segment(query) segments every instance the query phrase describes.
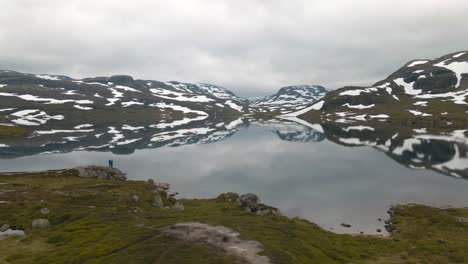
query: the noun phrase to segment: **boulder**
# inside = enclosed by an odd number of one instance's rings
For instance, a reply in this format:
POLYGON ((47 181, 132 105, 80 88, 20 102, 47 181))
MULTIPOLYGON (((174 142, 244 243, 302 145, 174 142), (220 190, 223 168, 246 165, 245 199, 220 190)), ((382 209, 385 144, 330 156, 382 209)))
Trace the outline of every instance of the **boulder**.
POLYGON ((246 208, 247 211, 252 212, 256 212, 258 209, 258 204, 260 200, 258 196, 252 193, 246 193, 248 194, 244 194, 239 197, 239 203, 241 207, 246 208))
POLYGON ((135 195, 133 195, 132 198, 133 202, 138 203, 140 199, 139 196, 135 195))
POLYGON ((170 189, 170 185, 168 183, 156 182, 152 179, 148 179, 147 181, 149 185, 149 189, 159 191, 163 191, 165 192, 169 190, 170 189))
POLYGON ((341 226, 348 228, 352 227, 351 226, 350 224, 345 223, 341 223, 341 226))
POLYGON ((43 208, 40 210, 41 214, 49 214, 50 212, 51 211, 47 208, 43 208))
POLYGON ((152 206, 156 207, 157 208, 162 208, 164 207, 164 203, 163 202, 160 194, 158 193, 154 196, 152 206))
POLYGON ((24 237, 26 235, 24 231, 22 230, 14 230, 9 228, 3 231, 0 231, 0 240, 1 240, 7 237, 24 237))
POLYGON ((91 166, 80 167, 74 168, 78 171, 78 175, 79 177, 88 178, 93 178, 109 180, 115 180, 124 181, 128 178, 126 178, 126 174, 119 170, 120 169, 106 167, 102 166, 97 166, 93 165, 91 166))
POLYGON ((152 179, 148 179, 147 181, 151 188, 152 187, 153 188, 155 184, 154 180, 152 179))
POLYGON ((3 224, 0 228, 0 232, 4 232, 10 228, 10 225, 6 224, 3 224))
POLYGON ((281 215, 281 213, 279 209, 273 207, 260 204, 256 213, 258 215, 281 215))
POLYGON ((234 202, 239 200, 239 194, 232 192, 226 192, 228 193, 223 193, 219 195, 216 199, 219 202, 234 202))
POLYGON ((32 228, 35 229, 46 229, 50 227, 51 225, 49 221, 49 220, 42 218, 38 219, 33 220, 32 224, 32 228))

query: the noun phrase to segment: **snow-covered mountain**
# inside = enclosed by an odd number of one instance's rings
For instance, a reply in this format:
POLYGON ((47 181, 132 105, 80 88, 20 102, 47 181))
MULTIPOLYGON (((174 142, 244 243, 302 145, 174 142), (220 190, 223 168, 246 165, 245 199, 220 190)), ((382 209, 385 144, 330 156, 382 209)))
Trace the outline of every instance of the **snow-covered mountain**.
POLYGON ((71 129, 84 123, 96 125, 106 124, 115 125, 130 124, 136 126, 152 124, 156 124, 160 127, 169 127, 204 120, 208 118, 216 120, 234 119, 245 113, 248 107, 248 100, 238 97, 226 89, 218 86, 207 84, 172 82, 163 82, 148 80, 135 80, 130 76, 120 75, 109 77, 102 77, 79 79, 62 76, 39 74, 29 74, 3 70, 0 74, 0 122, 32 127, 40 130, 57 127, 64 129, 71 129))
POLYGON ((82 124, 70 129, 59 129, 35 130, 32 135, 26 138, 0 145, 0 158, 10 158, 40 154, 62 153, 74 151, 97 151, 110 152, 118 154, 130 154, 139 149, 147 149, 163 147, 174 147, 192 144, 203 144, 217 142, 228 138, 240 129, 244 124, 241 118, 228 122, 214 123, 208 119, 195 122, 188 124, 173 124, 173 126, 162 126, 158 123, 146 125, 136 126, 124 124, 107 125, 101 124, 96 125, 90 124, 82 124))
POLYGON ((468 51, 462 51, 453 53, 434 59, 414 60, 407 63, 400 69, 385 79, 376 83, 370 87, 345 87, 328 93, 325 97, 308 108, 289 115, 310 119, 340 122, 363 122, 371 120, 392 120, 410 122, 427 122, 443 124, 457 124, 464 125, 468 123, 468 51))
POLYGON ((330 90, 322 86, 316 85, 299 85, 295 86, 289 86, 281 88, 277 93, 265 97, 254 101, 251 105, 251 109, 258 112, 274 112, 280 114, 291 112, 303 108, 312 104, 326 95, 330 90))

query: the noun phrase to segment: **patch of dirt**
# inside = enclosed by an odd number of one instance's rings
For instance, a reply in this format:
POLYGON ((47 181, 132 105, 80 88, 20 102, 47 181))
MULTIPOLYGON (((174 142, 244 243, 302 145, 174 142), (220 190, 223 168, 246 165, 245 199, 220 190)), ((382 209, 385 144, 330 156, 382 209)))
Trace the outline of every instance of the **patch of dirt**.
POLYGON ((257 241, 241 239, 239 233, 233 230, 223 226, 214 226, 202 223, 194 222, 188 222, 186 223, 180 223, 164 229, 163 232, 176 236, 179 239, 200 243, 205 243, 221 249, 228 254, 251 264, 271 264, 270 258, 264 256, 258 254, 263 251, 263 246, 257 241))

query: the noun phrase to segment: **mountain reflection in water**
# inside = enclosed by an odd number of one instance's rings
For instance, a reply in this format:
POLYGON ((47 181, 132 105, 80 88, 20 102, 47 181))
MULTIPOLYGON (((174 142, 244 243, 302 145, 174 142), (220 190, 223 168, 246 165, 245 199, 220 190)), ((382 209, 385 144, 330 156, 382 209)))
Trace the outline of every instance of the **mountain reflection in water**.
POLYGON ((388 157, 401 164, 413 169, 430 169, 446 175, 468 179, 468 129, 460 129, 442 132, 434 132, 426 128, 413 129, 408 127, 398 126, 381 125, 374 127, 367 125, 360 125, 356 126, 336 123, 310 124, 300 119, 300 123, 289 120, 274 119, 268 120, 254 120, 247 118, 240 118, 228 123, 215 123, 208 121, 195 122, 185 125, 160 129, 157 125, 135 126, 127 125, 103 127, 86 124, 72 128, 52 128, 48 130, 38 130, 29 138, 1 145, 0 154, 0 159, 14 158, 41 154, 64 153, 76 151, 88 151, 111 152, 115 154, 132 154, 136 150, 166 147, 176 147, 193 144, 200 144, 213 143, 225 140, 241 130, 253 126, 264 127, 266 131, 273 133, 280 139, 285 141, 309 143, 327 140, 345 147, 368 146, 385 152, 388 157))

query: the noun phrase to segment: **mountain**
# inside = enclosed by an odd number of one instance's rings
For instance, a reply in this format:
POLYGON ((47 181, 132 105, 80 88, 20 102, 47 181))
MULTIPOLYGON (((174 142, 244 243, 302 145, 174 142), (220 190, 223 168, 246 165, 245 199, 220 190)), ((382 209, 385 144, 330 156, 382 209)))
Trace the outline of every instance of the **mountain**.
POLYGON ((215 85, 199 83, 163 82, 148 80, 135 80, 130 76, 122 75, 79 79, 75 79, 65 76, 38 74, 30 74, 4 70, 0 74, 0 122, 32 127, 39 129, 70 129, 83 124, 118 126, 125 124, 135 126, 155 124, 160 127, 170 127, 202 120, 209 118, 214 122, 224 120, 231 121, 244 114, 248 107, 248 100, 238 97, 226 89, 215 85))
POLYGON ((322 86, 316 85, 298 85, 296 86, 289 86, 281 88, 278 92, 272 95, 253 101, 250 106, 253 111, 260 112, 273 112, 278 114, 282 114, 290 112, 303 108, 312 104, 326 95, 330 90, 322 86))
POLYGON ((370 87, 345 87, 328 93, 324 98, 308 108, 289 114, 289 116, 300 116, 304 119, 352 123, 374 121, 382 121, 412 123, 418 122, 434 124, 443 126, 450 125, 458 125, 463 126, 468 124, 468 51, 452 53, 435 59, 414 60, 407 63, 401 68, 383 80, 376 83, 370 87))

